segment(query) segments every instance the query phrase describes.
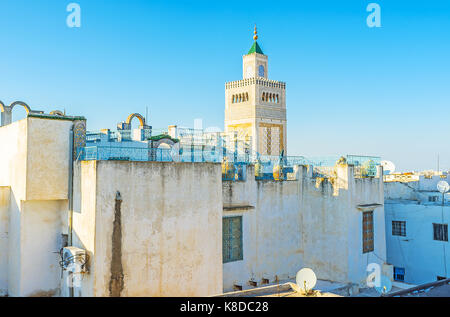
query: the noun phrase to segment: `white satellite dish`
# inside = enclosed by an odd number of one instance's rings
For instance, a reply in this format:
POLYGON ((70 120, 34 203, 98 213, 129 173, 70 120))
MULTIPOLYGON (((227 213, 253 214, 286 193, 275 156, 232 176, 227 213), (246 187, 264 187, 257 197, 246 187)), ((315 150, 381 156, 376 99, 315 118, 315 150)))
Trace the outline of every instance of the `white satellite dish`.
POLYGON ((296 283, 299 288, 304 292, 307 293, 315 287, 317 282, 317 278, 315 274, 311 269, 307 268, 303 268, 297 273, 296 278, 296 283))
POLYGON ((450 185, 445 181, 440 181, 437 185, 437 187, 438 191, 442 193, 443 194, 444 194, 450 190, 450 185))
POLYGON ((383 171, 385 175, 391 174, 395 172, 395 164, 393 162, 389 161, 382 161, 381 164, 382 168, 383 166, 383 171))

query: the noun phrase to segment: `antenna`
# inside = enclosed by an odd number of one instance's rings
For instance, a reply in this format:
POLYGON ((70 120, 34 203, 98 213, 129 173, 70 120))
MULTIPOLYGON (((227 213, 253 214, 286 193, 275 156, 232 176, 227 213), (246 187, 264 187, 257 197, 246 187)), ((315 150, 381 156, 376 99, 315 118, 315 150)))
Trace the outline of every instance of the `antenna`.
POLYGON ((300 290, 306 294, 307 294, 315 287, 317 282, 317 278, 315 274, 312 269, 308 268, 304 268, 299 271, 298 272, 296 276, 296 283, 300 290))
POLYGON ((394 173, 396 168, 394 163, 390 161, 383 161, 382 160, 381 165, 383 168, 383 173, 384 175, 388 175, 394 173))
MULTIPOLYGON (((444 213, 445 197, 445 193, 447 193, 450 189, 450 185, 445 181, 440 181, 437 185, 437 187, 438 191, 442 193, 442 206, 441 215, 442 223, 444 223, 444 213)), ((444 264, 445 276, 447 276, 447 268, 446 257, 445 246, 443 243, 443 254, 444 264)))
POLYGON ((439 175, 440 167, 440 157, 438 153, 437 158, 437 169, 439 175))

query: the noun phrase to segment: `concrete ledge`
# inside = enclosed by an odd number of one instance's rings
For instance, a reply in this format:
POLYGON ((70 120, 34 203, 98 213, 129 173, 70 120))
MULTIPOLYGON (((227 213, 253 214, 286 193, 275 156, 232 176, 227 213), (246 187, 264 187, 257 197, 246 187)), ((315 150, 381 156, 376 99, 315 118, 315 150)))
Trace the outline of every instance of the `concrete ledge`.
POLYGON ((357 209, 364 212, 368 211, 372 211, 377 208, 383 206, 383 204, 374 203, 372 204, 367 204, 357 205, 357 209))
POLYGON ((254 210, 255 208, 254 206, 248 205, 224 205, 223 208, 224 211, 228 211, 243 210, 254 210))
MULTIPOLYGON (((295 295, 292 297, 304 297, 304 295, 299 294, 292 288, 290 284, 294 284, 296 282, 292 280, 292 282, 288 282, 280 284, 273 284, 268 286, 251 289, 240 291, 231 292, 213 296, 211 297, 253 297, 272 296, 277 294, 288 295, 295 295)), ((327 296, 331 295, 341 297, 346 297, 358 294, 359 290, 357 284, 347 283, 337 283, 328 281, 318 280, 318 284, 313 289, 321 293, 320 297, 324 295, 327 296)))
POLYGON ((57 115, 45 114, 37 112, 30 112, 27 117, 33 118, 37 118, 55 120, 60 120, 73 121, 77 120, 86 121, 86 118, 82 116, 61 116, 57 115))

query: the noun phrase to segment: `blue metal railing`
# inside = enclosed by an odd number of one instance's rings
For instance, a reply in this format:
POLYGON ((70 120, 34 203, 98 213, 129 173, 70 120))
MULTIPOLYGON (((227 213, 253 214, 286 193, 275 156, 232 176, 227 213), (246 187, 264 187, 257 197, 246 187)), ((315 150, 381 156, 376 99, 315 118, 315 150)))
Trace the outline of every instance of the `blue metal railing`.
MULTIPOLYGON (((227 162, 232 164, 236 171, 228 171, 224 177, 224 180, 243 180, 242 175, 246 174, 246 165, 258 163, 259 173, 258 179, 273 179, 273 171, 275 166, 280 162, 280 158, 276 156, 267 156, 251 155, 247 153, 240 153, 228 151, 219 147, 209 147, 201 149, 194 147, 187 147, 167 149, 166 148, 128 147, 122 146, 118 147, 106 146, 90 146, 79 149, 77 154, 78 160, 109 160, 132 161, 178 162, 205 162, 220 163, 227 162)), ((281 165, 283 168, 282 178, 286 179, 288 174, 293 172, 293 166, 298 165, 307 165, 313 168, 313 177, 328 177, 333 171, 334 166, 339 162, 346 163, 355 166, 355 177, 377 177, 377 168, 381 163, 381 158, 372 156, 345 155, 345 156, 319 157, 287 156, 281 159, 281 165)))
POLYGON ((78 160, 82 160, 86 161, 93 160, 109 160, 132 161, 154 161, 169 162, 173 161, 171 150, 162 148, 154 149, 143 147, 119 147, 97 146, 90 146, 90 147, 79 148, 77 155, 78 160))

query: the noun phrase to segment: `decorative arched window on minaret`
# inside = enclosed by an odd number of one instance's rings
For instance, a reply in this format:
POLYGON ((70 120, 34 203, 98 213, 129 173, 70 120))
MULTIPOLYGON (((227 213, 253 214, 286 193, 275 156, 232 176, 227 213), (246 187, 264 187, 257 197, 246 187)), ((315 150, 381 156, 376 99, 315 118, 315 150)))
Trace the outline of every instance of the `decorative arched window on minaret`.
POLYGON ((243 77, 242 81, 226 83, 225 132, 238 132, 238 136, 251 140, 253 154, 259 153, 261 155, 279 156, 283 149, 287 155, 286 140, 287 142, 287 127, 285 83, 268 79, 268 56, 264 54, 258 42, 258 33, 256 27, 255 28, 253 39, 253 44, 247 54, 243 56, 243 77), (232 96, 244 92, 246 102, 232 105, 230 102, 232 96))

